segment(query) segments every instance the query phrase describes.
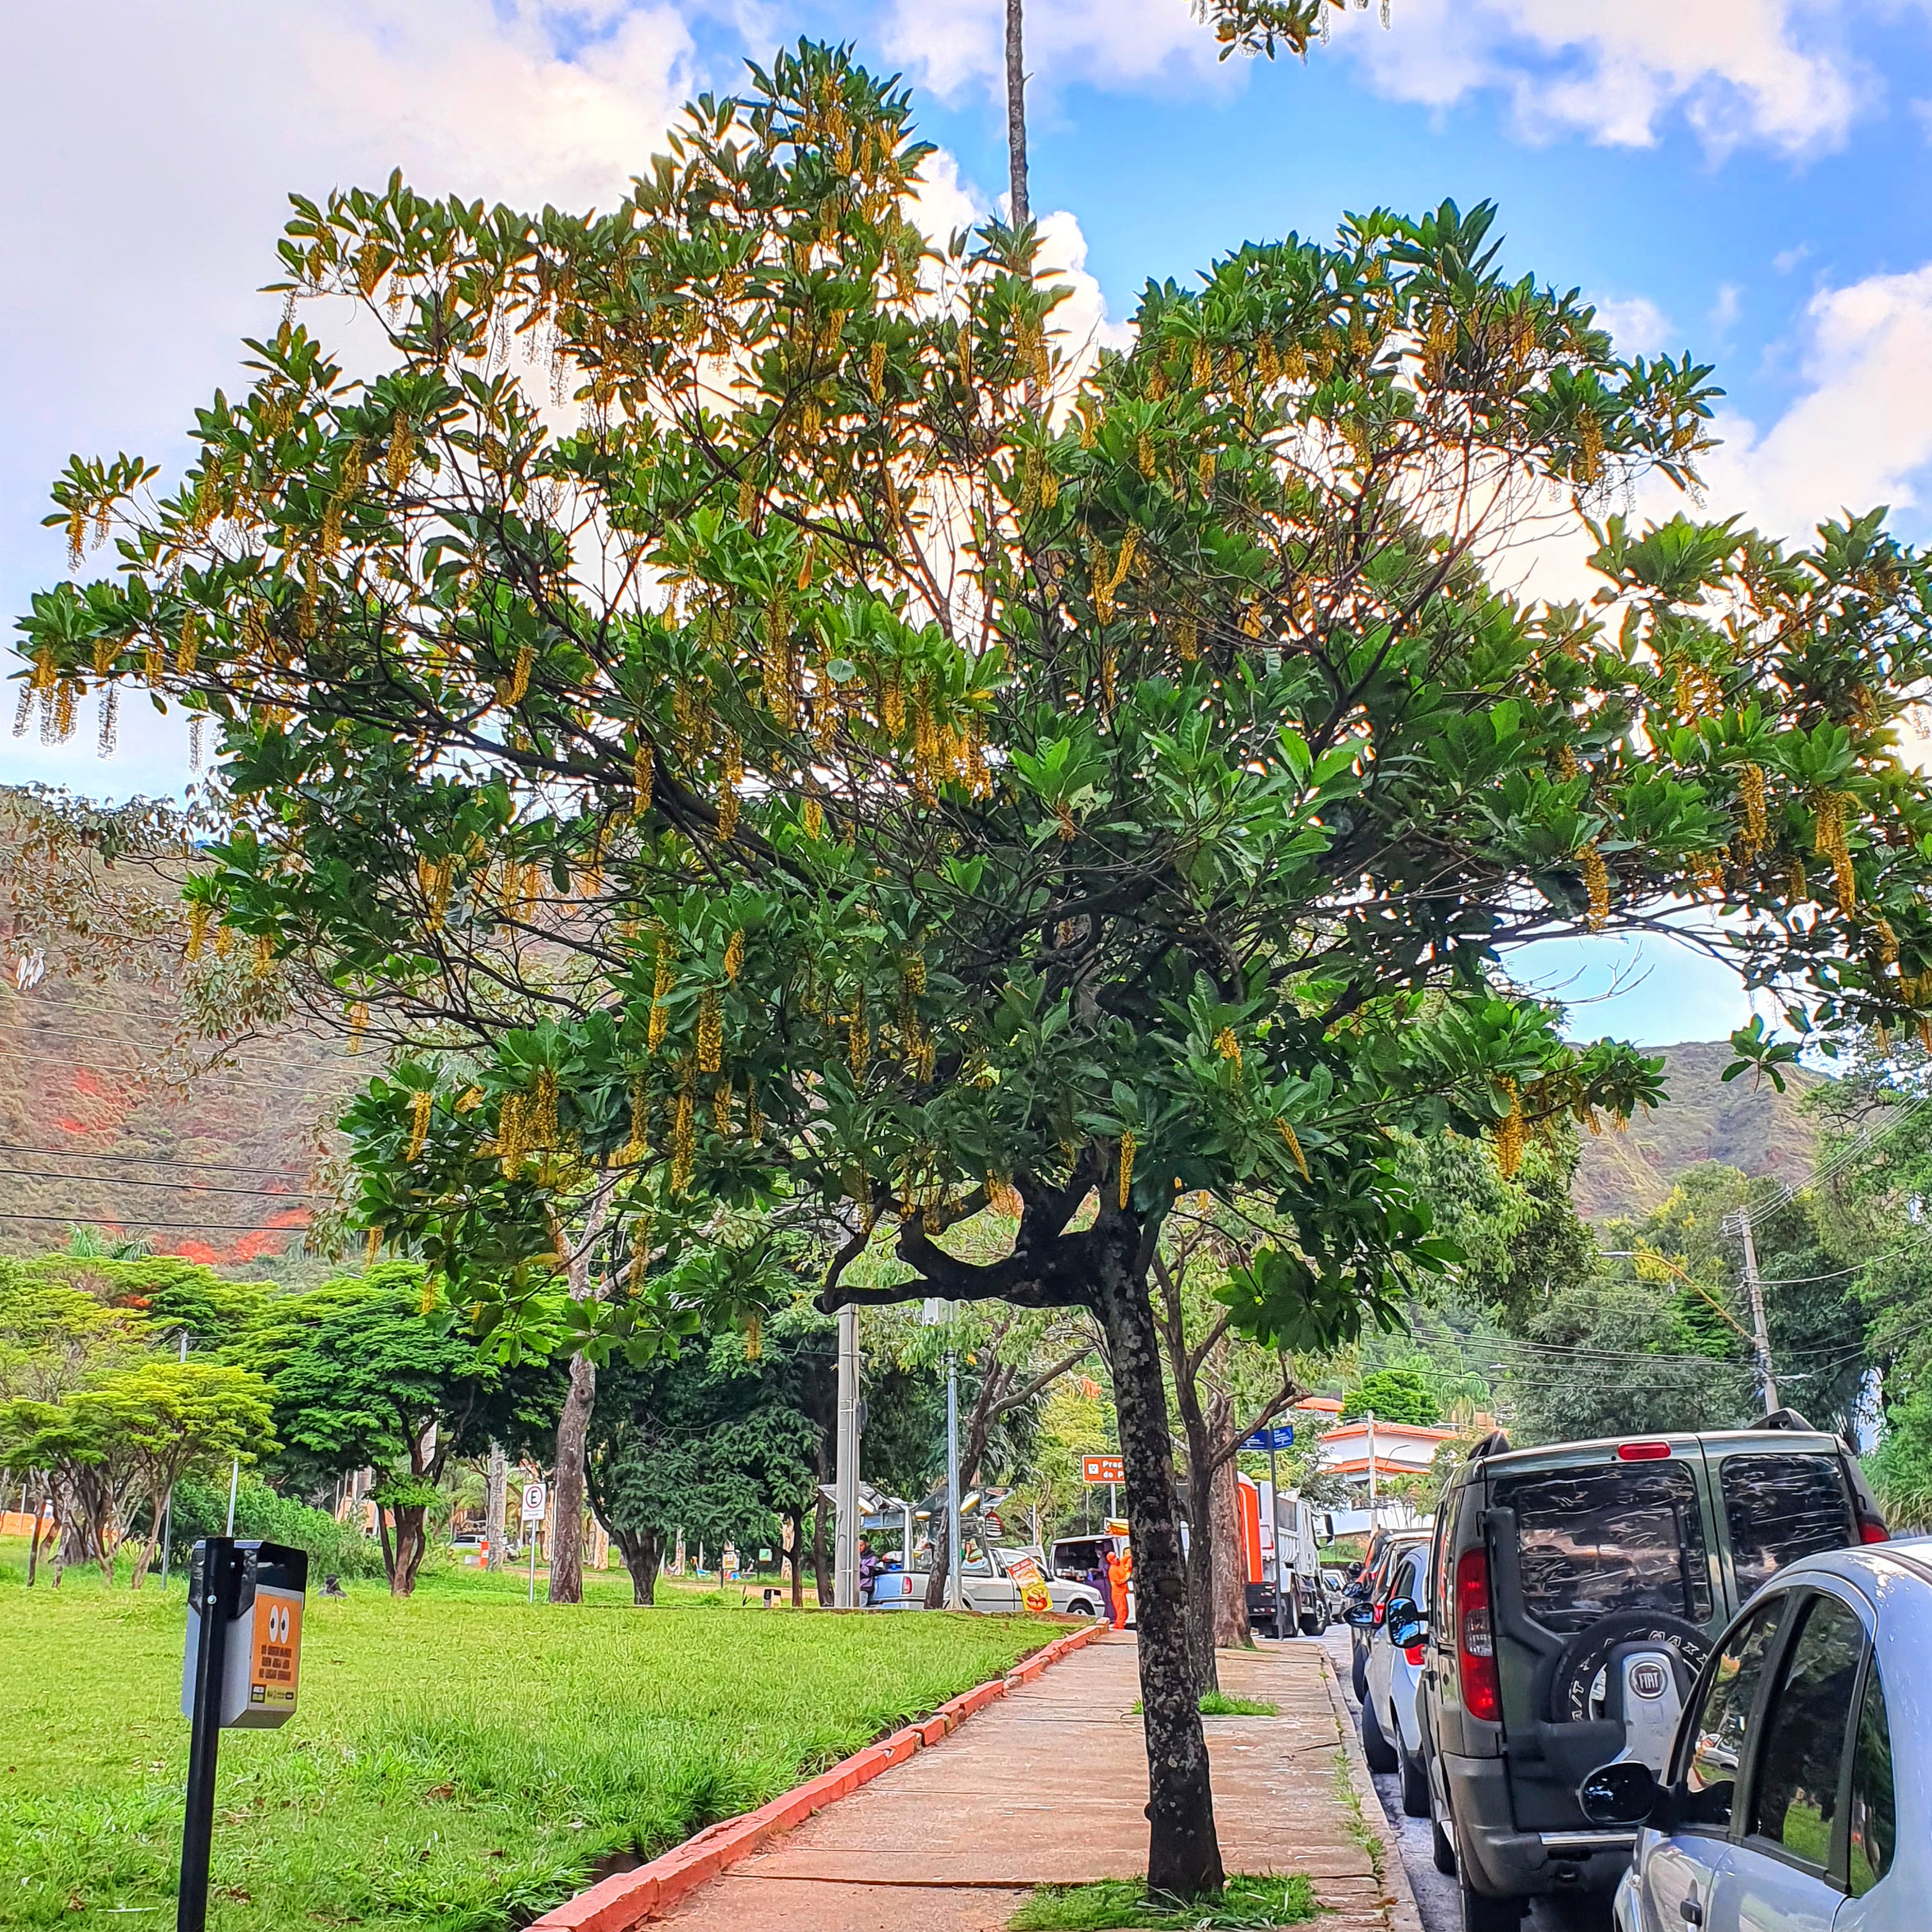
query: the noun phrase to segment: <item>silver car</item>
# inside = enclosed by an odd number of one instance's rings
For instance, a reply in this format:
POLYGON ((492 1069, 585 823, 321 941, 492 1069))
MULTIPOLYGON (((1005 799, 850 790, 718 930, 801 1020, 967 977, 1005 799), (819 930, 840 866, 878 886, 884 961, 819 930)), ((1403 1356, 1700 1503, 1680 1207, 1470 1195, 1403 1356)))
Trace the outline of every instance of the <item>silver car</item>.
POLYGON ((1820 1552, 1788 1566, 1754 1596, 1723 1635, 1688 1706, 1664 1778, 1629 1759, 1601 1767, 1579 1793, 1587 1816, 1601 1828, 1641 1823, 1634 1859, 1615 1896, 1618 1932, 1920 1932, 1932 1923, 1932 1538, 1820 1552))
POLYGON ((1423 1606, 1428 1600, 1431 1545, 1423 1542, 1400 1547, 1390 1563, 1378 1602, 1379 1622, 1370 1627, 1364 1667, 1366 1690, 1362 1699, 1361 1734, 1366 1756, 1372 1770, 1401 1774, 1402 1807, 1407 1816, 1420 1818, 1429 1816, 1429 1781, 1424 1759, 1418 1693, 1426 1658, 1423 1606))

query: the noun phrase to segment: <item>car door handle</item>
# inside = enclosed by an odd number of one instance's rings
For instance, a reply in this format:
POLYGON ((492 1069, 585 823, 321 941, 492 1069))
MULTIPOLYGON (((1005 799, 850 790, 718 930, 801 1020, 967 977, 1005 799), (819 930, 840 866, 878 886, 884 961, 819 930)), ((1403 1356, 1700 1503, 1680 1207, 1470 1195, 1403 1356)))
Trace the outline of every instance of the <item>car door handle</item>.
POLYGON ((1694 1926, 1702 1926, 1705 1922, 1704 1910, 1694 1896, 1685 1897, 1680 1902, 1680 1910, 1682 1916, 1688 1923, 1694 1926))

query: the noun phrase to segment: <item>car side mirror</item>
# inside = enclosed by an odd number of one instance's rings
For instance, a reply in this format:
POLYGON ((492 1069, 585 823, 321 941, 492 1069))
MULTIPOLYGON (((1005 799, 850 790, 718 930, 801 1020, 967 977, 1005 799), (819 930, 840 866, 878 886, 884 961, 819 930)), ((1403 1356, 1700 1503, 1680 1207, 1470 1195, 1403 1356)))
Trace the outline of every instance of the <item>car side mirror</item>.
POLYGON ((1652 1767, 1638 1760, 1623 1760, 1604 1765, 1587 1775, 1578 1788, 1578 1801, 1585 1816, 1592 1824, 1608 1827, 1639 1826, 1648 1822, 1658 1809, 1664 1791, 1652 1767))
POLYGON ((1364 1603, 1356 1602, 1351 1604, 1344 1613, 1344 1621, 1352 1627, 1364 1629, 1373 1629, 1376 1621, 1373 1607, 1364 1603))
POLYGON ((1418 1605, 1411 1600, 1398 1598, 1388 1604, 1384 1611, 1384 1622, 1390 1642, 1397 1648, 1406 1648, 1424 1641, 1427 1634, 1427 1619, 1418 1605))

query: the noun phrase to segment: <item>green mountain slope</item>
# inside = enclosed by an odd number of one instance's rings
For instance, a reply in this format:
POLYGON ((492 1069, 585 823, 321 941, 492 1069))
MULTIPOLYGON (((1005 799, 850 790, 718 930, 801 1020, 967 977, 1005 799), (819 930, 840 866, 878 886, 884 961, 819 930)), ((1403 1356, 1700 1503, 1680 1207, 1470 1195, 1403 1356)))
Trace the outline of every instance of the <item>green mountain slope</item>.
POLYGON ((1766 1084, 1754 1088, 1748 1074, 1726 1085, 1719 1077, 1733 1056, 1728 1041, 1685 1042, 1663 1048, 1669 1099, 1662 1107, 1634 1120, 1627 1132, 1586 1138, 1573 1193, 1579 1212, 1589 1220, 1642 1214, 1660 1202, 1678 1173, 1700 1161, 1715 1160, 1736 1167, 1748 1175, 1768 1174, 1802 1182, 1811 1172, 1817 1136, 1816 1125, 1798 1103, 1820 1076, 1798 1069, 1790 1072, 1782 1096, 1766 1084))

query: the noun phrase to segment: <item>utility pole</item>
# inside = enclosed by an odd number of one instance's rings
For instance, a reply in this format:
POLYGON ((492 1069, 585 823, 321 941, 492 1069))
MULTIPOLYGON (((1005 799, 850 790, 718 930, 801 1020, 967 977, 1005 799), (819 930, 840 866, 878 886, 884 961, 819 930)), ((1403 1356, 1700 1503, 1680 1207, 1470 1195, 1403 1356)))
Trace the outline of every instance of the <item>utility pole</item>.
POLYGON ((947 1572, 946 1598, 948 1607, 956 1610, 964 1606, 960 1571, 962 1540, 959 1518, 961 1493, 958 1444, 956 1354, 950 1346, 946 1354, 947 1383, 946 1437, 947 1526, 947 1572))
MULTIPOLYGON (((164 1589, 169 1580, 171 1545, 172 1483, 170 1484, 165 1502, 160 1582, 164 1589)), ((184 1328, 178 1336, 179 1348, 178 1361, 184 1366, 188 1344, 188 1332, 184 1328)))
POLYGON ((1376 1417, 1372 1411, 1366 1414, 1367 1454, 1368 1503, 1370 1530, 1372 1534, 1376 1505, 1376 1417))
POLYGON ((1028 158, 1024 113, 1024 77, 1022 50, 1024 0, 1006 0, 1005 62, 1010 161, 1010 224, 1016 232, 1025 227, 1030 220, 1028 158))
POLYGON ((837 1412, 835 1480, 836 1538, 834 1604, 837 1609, 852 1609, 858 1606, 857 1572, 859 1461, 857 1307, 849 1304, 838 1312, 837 1412))
POLYGON ((1778 1387, 1773 1376, 1762 1292, 1758 1270, 1750 1211, 1748 1206, 1739 1208, 1736 1219, 1742 1240, 1744 1277, 1752 1314, 1754 1343, 1764 1409, 1768 1414, 1780 1406, 1778 1387))

